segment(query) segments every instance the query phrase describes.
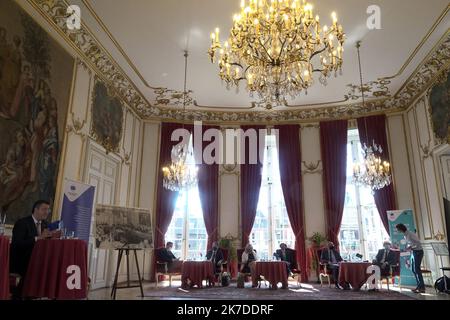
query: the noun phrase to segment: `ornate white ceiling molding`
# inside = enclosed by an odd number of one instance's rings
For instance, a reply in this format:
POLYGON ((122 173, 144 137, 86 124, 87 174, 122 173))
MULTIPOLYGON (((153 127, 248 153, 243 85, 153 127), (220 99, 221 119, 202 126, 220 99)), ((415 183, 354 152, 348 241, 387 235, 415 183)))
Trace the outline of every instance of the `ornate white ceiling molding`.
MULTIPOLYGON (((233 110, 227 111, 197 110, 189 110, 187 117, 179 107, 182 96, 182 92, 165 88, 153 88, 156 97, 154 103, 148 101, 118 64, 96 38, 84 23, 79 30, 68 30, 66 22, 67 16, 66 12, 68 4, 63 0, 27 0, 36 9, 77 52, 84 61, 103 79, 116 90, 118 95, 143 119, 174 120, 200 120, 208 122, 274 122, 307 121, 341 118, 352 118, 372 113, 393 112, 403 110, 408 106, 435 81, 439 74, 450 67, 450 35, 448 31, 434 49, 418 67, 401 89, 392 97, 376 82, 369 83, 377 92, 371 90, 374 96, 380 98, 366 103, 364 108, 360 102, 350 104, 336 105, 326 107, 320 106, 307 106, 297 109, 291 108, 287 110, 265 110, 239 111, 233 110)), ((358 93, 355 88, 350 88, 351 90, 345 100, 356 100, 358 93)), ((194 100, 190 98, 191 105, 194 100)))

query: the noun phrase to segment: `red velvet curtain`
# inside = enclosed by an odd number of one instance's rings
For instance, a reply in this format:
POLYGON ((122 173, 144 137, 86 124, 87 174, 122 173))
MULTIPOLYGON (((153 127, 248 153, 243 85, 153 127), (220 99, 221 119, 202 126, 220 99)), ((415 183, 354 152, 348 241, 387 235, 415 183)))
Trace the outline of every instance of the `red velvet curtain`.
POLYGON ((320 129, 321 149, 323 168, 323 180, 325 204, 325 211, 327 223, 327 234, 328 240, 333 242, 338 248, 338 236, 342 219, 345 200, 346 178, 347 144, 347 120, 337 120, 339 121, 320 122, 320 129))
POLYGON ((291 226, 296 238, 297 263, 300 268, 302 277, 302 281, 308 281, 306 252, 305 245, 304 220, 301 169, 301 154, 299 125, 283 125, 274 127, 279 130, 279 142, 278 147, 280 176, 284 199, 291 226))
MULTIPOLYGON (((207 164, 201 159, 195 159, 201 163, 198 167, 198 186, 205 225, 208 235, 208 242, 207 247, 208 251, 212 247, 212 243, 218 240, 218 202, 219 193, 218 190, 219 166, 217 163, 207 164)), ((211 141, 202 141, 202 155, 206 146, 214 142, 214 137, 211 141)), ((208 129, 220 129, 220 127, 214 126, 202 126, 203 135, 208 129)), ((220 151, 216 149, 215 152, 220 151)), ((195 156, 201 156, 200 154, 195 156)))
MULTIPOLYGON (((361 144, 371 145, 375 140, 375 143, 381 145, 383 150, 382 157, 382 161, 386 161, 390 162, 387 138, 386 129, 386 115, 374 115, 376 116, 363 117, 357 119, 358 124, 358 128, 361 144)), ((390 185, 375 191, 374 198, 380 217, 387 232, 389 233, 389 225, 387 215, 388 210, 397 210, 393 184, 391 183, 390 185)))
MULTIPOLYGON (((174 123, 162 123, 161 126, 160 154, 159 159, 159 163, 157 175, 156 221, 155 224, 155 248, 159 248, 165 246, 165 235, 172 219, 173 214, 176 202, 178 196, 178 192, 168 190, 163 187, 163 180, 162 167, 171 163, 171 155, 172 147, 178 144, 180 141, 171 141, 171 136, 173 131, 180 128, 184 128, 182 124, 174 123)), ((153 277, 156 270, 156 257, 154 257, 154 268, 153 277)), ((186 126, 185 124, 184 129, 192 130, 192 126, 186 126)))
MULTIPOLYGON (((240 193, 242 233, 242 247, 244 248, 249 242, 249 237, 254 224, 262 179, 262 173, 263 159, 258 159, 257 164, 250 164, 249 161, 250 148, 249 143, 250 139, 245 139, 241 149, 245 151, 243 153, 244 159, 244 163, 240 165, 240 193)), ((260 141, 259 129, 265 129, 265 126, 241 126, 241 128, 244 132, 249 129, 255 129, 257 133, 257 152, 260 153, 260 143, 264 146, 265 141, 260 141)))

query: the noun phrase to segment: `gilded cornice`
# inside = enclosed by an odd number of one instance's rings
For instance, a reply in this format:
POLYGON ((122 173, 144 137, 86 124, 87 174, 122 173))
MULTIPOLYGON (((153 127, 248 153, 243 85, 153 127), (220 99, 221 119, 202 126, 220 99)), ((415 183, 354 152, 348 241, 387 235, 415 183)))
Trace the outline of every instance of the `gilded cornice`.
MULTIPOLYGON (((133 110, 141 118, 147 120, 161 120, 165 121, 182 120, 192 121, 197 120, 208 122, 228 122, 232 123, 243 122, 285 122, 314 121, 339 118, 353 118, 368 114, 394 112, 400 111, 405 109, 434 82, 441 72, 450 68, 450 36, 448 31, 440 41, 395 95, 391 97, 383 83, 374 82, 369 84, 377 89, 379 99, 368 101, 364 107, 360 102, 348 104, 342 104, 324 107, 310 107, 306 106, 298 109, 291 108, 282 110, 259 110, 255 108, 250 111, 242 111, 232 110, 228 111, 194 110, 188 110, 187 116, 180 109, 180 92, 165 88, 152 88, 156 98, 154 102, 148 101, 126 74, 96 38, 85 24, 82 24, 81 29, 74 31, 69 30, 66 25, 66 15, 67 3, 63 0, 28 0, 28 2, 41 13, 75 50, 87 64, 93 67, 100 77, 109 83, 117 93, 133 110)), ((350 88, 347 99, 357 99, 355 88, 350 88)), ((195 100, 190 98, 190 105, 195 100)))

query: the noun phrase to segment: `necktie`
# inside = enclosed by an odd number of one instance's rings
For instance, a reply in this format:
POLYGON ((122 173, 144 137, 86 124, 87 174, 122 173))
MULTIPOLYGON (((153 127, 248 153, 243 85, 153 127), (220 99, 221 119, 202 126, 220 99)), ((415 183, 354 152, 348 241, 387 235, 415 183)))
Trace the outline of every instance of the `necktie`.
POLYGON ((39 220, 36 224, 36 227, 38 236, 42 235, 41 234, 41 223, 39 220))

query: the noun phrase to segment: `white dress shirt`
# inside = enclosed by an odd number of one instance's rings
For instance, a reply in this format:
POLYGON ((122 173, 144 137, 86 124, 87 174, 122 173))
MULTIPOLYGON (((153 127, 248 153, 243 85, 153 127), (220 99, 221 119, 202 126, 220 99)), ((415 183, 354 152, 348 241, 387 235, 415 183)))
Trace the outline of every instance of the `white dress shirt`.
MULTIPOLYGON (((241 260, 242 264, 247 264, 248 260, 248 256, 249 256, 247 252, 245 250, 242 254, 242 258, 241 260)), ((258 258, 257 255, 255 251, 253 251, 253 256, 254 254, 255 261, 259 259, 258 258)))

